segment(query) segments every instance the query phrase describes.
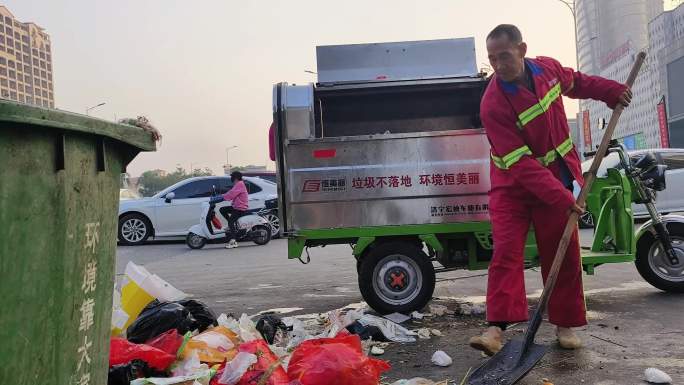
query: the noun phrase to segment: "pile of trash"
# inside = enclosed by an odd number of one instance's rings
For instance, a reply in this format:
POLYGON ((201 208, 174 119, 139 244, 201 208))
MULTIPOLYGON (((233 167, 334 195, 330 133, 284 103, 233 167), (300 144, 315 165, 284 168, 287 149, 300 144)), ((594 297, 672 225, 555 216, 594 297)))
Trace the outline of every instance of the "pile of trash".
MULTIPOLYGON (((217 317, 208 325, 196 320, 192 310, 177 302, 166 303, 156 302, 144 310, 136 321, 127 330, 128 339, 121 337, 111 337, 109 385, 179 384, 196 385, 273 385, 364 384, 373 385, 379 382, 380 374, 390 368, 389 363, 366 356, 363 351, 361 338, 344 330, 331 337, 306 338, 287 342, 291 349, 284 348, 287 328, 283 321, 271 315, 262 316, 259 321, 263 328, 259 329, 246 314, 236 320, 224 314, 217 317), (162 326, 172 326, 167 330, 160 333, 162 326), (168 316, 176 313, 175 321, 168 316), (141 343, 135 343, 143 338, 149 338, 141 343), (280 340, 281 345, 270 344, 280 340), (195 329, 184 332, 189 327, 195 329)), ((202 317, 212 313, 200 302, 193 301, 194 310, 199 310, 202 317)))
POLYGON ((389 363, 369 356, 382 354, 388 342, 412 342, 421 337, 418 332, 409 330, 388 319, 365 313, 365 309, 337 310, 313 318, 281 317, 274 314, 262 314, 252 317, 244 314, 238 318, 224 314, 218 316, 202 302, 193 300, 141 266, 129 262, 121 288, 121 294, 115 293, 109 363, 109 385, 173 385, 305 385, 342 384, 375 385, 379 383, 381 374, 391 369, 389 363))

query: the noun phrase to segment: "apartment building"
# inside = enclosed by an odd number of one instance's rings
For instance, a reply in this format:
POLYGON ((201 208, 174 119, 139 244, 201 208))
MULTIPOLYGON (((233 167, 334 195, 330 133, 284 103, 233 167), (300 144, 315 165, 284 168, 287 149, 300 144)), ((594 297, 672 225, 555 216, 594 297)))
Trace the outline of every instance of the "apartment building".
POLYGON ((54 109, 53 69, 50 37, 41 27, 32 22, 19 22, 6 7, 0 5, 0 98, 54 109))

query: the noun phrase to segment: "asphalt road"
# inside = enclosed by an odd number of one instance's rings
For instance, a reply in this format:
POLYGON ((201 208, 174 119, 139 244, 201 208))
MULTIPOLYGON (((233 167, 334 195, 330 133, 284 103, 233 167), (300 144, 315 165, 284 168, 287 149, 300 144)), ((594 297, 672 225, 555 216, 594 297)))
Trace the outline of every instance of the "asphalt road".
MULTIPOLYGON (((226 250, 220 245, 209 245, 201 250, 191 250, 182 242, 167 242, 135 247, 117 247, 117 273, 122 274, 128 260, 143 265, 189 295, 205 302, 217 312, 254 314, 271 309, 280 309, 293 315, 324 312, 362 301, 358 291, 355 264, 349 246, 330 246, 311 250, 311 264, 303 265, 296 260, 287 260, 285 240, 275 240, 263 247, 244 243, 238 249, 226 250)), ((563 351, 555 346, 552 328, 547 325, 542 326, 538 341, 552 345, 551 351, 530 375, 521 384, 539 384, 542 377, 548 377, 556 384, 630 385, 643 383, 643 370, 651 365, 669 372, 675 383, 684 383, 684 296, 660 292, 643 281, 631 263, 598 266, 595 276, 585 276, 584 280, 590 324, 580 332, 587 348, 574 352, 563 351)), ((457 316, 429 319, 410 327, 430 326, 440 329, 444 335, 412 344, 391 344, 382 358, 391 362, 393 367, 385 379, 409 378, 420 375, 437 381, 449 378, 459 383, 466 371, 482 363, 482 358, 467 347, 467 340, 484 326, 483 316, 457 316), (455 360, 450 368, 438 368, 430 364, 430 357, 437 348, 444 350, 455 360)), ((439 275, 434 300, 453 308, 459 303, 482 301, 486 288, 486 272, 457 271, 439 275)), ((526 271, 526 289, 532 298, 541 291, 541 278, 537 271, 526 271)), ((591 241, 591 230, 582 230, 582 244, 591 241)), ((519 327, 508 334, 521 333, 519 327)))
MULTIPOLYGON (((128 261, 143 265, 149 270, 163 278, 179 289, 206 302, 217 311, 238 314, 244 313, 251 314, 274 308, 302 308, 293 314, 322 312, 362 300, 357 287, 357 275, 350 247, 346 245, 336 245, 311 249, 311 263, 305 266, 297 260, 287 260, 287 245, 285 240, 275 240, 264 246, 257 246, 251 243, 241 243, 239 249, 227 250, 220 244, 209 245, 200 250, 191 250, 183 242, 165 242, 132 247, 119 247, 117 253, 117 274, 122 274, 128 261)), ((458 271, 439 274, 435 296, 468 299, 484 296, 486 291, 486 271, 458 271)), ((619 264, 599 267, 595 276, 585 276, 585 286, 587 290, 606 289, 642 281, 632 264, 619 264)), ((526 285, 528 292, 532 293, 542 289, 540 274, 535 271, 526 271, 526 285)), ((591 238, 591 230, 582 230, 583 244, 591 238)))

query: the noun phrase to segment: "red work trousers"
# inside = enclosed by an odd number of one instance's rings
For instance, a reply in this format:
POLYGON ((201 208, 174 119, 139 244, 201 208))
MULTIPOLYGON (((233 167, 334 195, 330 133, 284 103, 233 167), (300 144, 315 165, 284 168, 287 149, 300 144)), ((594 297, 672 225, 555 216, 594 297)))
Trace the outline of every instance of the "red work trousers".
MULTIPOLYGON (((542 270, 542 276, 545 283, 567 220, 569 207, 554 207, 546 205, 522 191, 511 191, 512 189, 495 189, 490 194, 490 215, 492 224, 494 248, 492 261, 489 267, 486 312, 488 321, 496 323, 512 323, 528 320, 528 306, 524 278, 524 248, 530 224, 533 223, 542 270)), ((569 244, 564 262, 559 272, 559 276, 549 302, 548 310, 550 323, 563 327, 579 327, 587 324, 583 289, 578 232, 576 230, 569 244)))

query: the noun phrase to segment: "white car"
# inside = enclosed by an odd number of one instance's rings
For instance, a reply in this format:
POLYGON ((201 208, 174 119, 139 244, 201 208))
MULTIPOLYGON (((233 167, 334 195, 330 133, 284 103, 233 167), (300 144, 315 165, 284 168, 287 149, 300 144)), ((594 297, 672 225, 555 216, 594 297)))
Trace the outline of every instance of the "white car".
POLYGON ((139 199, 140 199, 140 195, 136 192, 132 190, 128 189, 120 189, 120 200, 139 199))
MULTIPOLYGON (((656 207, 660 213, 680 212, 684 211, 684 178, 684 149, 680 148, 658 148, 654 149, 628 151, 629 157, 633 160, 646 153, 653 152, 658 162, 667 166, 667 170, 665 175, 666 181, 666 189, 657 193, 656 200, 656 207)), ((598 177, 605 176, 608 168, 620 168, 618 153, 611 153, 603 159, 597 173, 598 177)), ((634 204, 632 209, 635 218, 644 218, 649 216, 644 204, 634 204)), ((580 217, 580 227, 593 227, 594 219, 590 213, 586 213, 580 217)), ((582 171, 586 172, 590 167, 592 160, 588 160, 582 163, 582 171)), ((575 182, 575 197, 579 192, 579 187, 575 182)))
MULTIPOLYGON (((142 244, 150 237, 157 239, 165 237, 182 237, 186 236, 190 227, 198 223, 201 210, 201 203, 207 201, 214 190, 222 195, 232 188, 233 184, 228 176, 192 177, 177 183, 148 198, 124 200, 120 201, 119 208, 118 240, 121 244, 128 245, 142 244)), ((249 195, 248 202, 250 211, 264 208, 267 200, 277 199, 277 188, 275 184, 265 179, 248 177, 243 177, 249 195)), ((263 216, 271 223, 273 234, 278 234, 280 229, 277 213, 274 211, 263 216)), ((218 206, 229 205, 228 201, 218 206)))

